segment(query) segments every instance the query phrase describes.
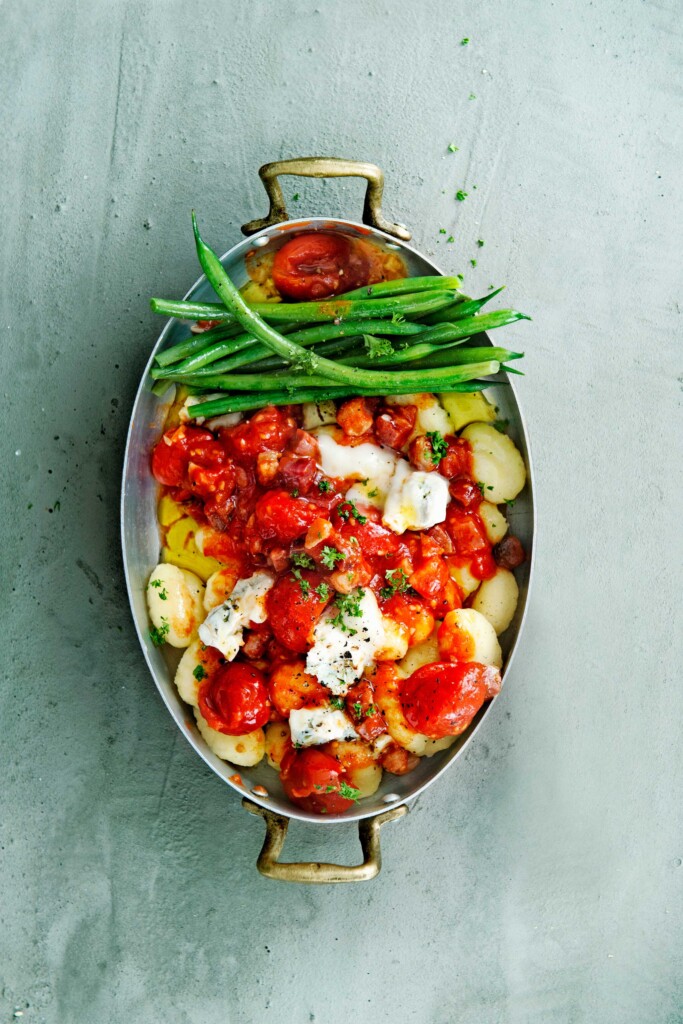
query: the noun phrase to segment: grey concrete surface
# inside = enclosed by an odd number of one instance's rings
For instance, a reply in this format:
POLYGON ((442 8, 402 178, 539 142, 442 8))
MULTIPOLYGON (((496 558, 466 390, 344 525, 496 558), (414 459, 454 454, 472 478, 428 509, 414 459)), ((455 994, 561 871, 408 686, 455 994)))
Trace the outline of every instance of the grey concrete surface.
MULTIPOLYGON (((680 616, 681 10, 676 0, 510 0, 466 5, 424 0, 208 0, 6 1, 0 7, 2 433, 3 621, 0 888, 0 1024, 291 1024, 678 1024, 683 1021, 680 616), (535 316, 505 336, 528 353, 520 393, 535 451, 540 519, 536 584, 523 647, 495 713, 458 767, 424 795, 407 819, 385 828, 383 874, 371 885, 320 889, 280 886, 260 878, 253 867, 263 831, 178 735, 149 678, 131 626, 120 564, 117 515, 124 433, 138 378, 160 325, 146 308, 149 294, 180 295, 197 274, 187 211, 195 205, 212 243, 226 249, 239 238, 239 224, 265 211, 256 169, 264 160, 319 153, 374 160, 386 168, 386 213, 412 226, 415 242, 476 291, 507 282, 510 301, 535 316)), ((359 216, 361 185, 291 183, 299 211, 359 216)), ((354 859, 357 841, 349 831, 293 828, 288 853, 324 859, 354 859)))

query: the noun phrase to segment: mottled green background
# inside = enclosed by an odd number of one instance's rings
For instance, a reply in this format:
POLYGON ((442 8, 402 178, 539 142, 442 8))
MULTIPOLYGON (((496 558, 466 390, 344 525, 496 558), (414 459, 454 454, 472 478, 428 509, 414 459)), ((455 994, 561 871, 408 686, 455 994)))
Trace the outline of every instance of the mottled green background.
MULTIPOLYGON (((674 1024, 683 1020, 680 615, 680 383, 681 89, 680 5, 674 0, 513 0, 464 4, 409 0, 149 1, 6 0, 0 6, 2 438, 2 619, 6 653, 1 700, 0 1024, 310 1024, 674 1024), (180 295, 197 276, 188 213, 196 205, 209 240, 223 251, 239 239, 239 224, 265 211, 256 169, 265 160, 312 153, 376 160, 387 171, 386 213, 411 225, 416 244, 449 271, 464 270, 468 292, 507 282, 510 300, 535 318, 502 334, 528 354, 519 390, 534 446, 540 518, 536 583, 524 641, 504 693, 465 758, 384 835, 385 870, 365 887, 289 888, 260 878, 253 867, 263 828, 196 756, 174 727, 147 673, 129 617, 119 555, 118 498, 124 435, 137 382, 159 327, 146 305, 149 294, 180 295)), ((359 216, 361 184, 288 183, 297 211, 359 216)), ((295 856, 353 860, 354 830, 294 827, 287 851, 295 856)))

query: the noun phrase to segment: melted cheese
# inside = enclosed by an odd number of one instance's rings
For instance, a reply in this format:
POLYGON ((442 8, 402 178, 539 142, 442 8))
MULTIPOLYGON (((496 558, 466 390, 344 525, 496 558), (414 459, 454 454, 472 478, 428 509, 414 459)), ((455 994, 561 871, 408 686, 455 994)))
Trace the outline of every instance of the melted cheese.
POLYGON ((397 466, 385 504, 383 523, 397 533, 402 533, 406 530, 420 530, 427 529, 445 520, 449 497, 448 481, 436 472, 413 471, 406 462, 401 461, 397 466))
POLYGON ((199 628, 199 637, 205 645, 217 648, 228 661, 233 660, 243 643, 243 629, 251 623, 265 623, 267 616, 265 604, 267 595, 274 581, 270 573, 258 572, 249 577, 238 581, 227 600, 212 610, 199 628))
POLYGON ((342 695, 361 677, 366 668, 373 664, 376 652, 385 647, 386 641, 382 615, 372 591, 366 589, 359 592, 361 596, 359 603, 360 616, 342 615, 343 625, 332 622, 336 616, 335 609, 329 610, 318 623, 313 633, 314 645, 307 654, 306 671, 335 694, 342 695))

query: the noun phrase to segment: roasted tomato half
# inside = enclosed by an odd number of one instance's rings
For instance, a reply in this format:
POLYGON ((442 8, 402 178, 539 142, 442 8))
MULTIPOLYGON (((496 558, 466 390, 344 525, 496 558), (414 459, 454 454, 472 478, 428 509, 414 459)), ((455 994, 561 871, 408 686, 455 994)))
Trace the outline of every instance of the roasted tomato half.
POLYGON ((308 748, 298 752, 291 750, 286 753, 281 766, 281 778, 286 794, 292 802, 306 810, 318 814, 343 812, 353 805, 354 801, 341 795, 344 781, 344 773, 338 761, 330 755, 314 748, 308 748))
POLYGON ((264 674, 254 667, 243 663, 232 662, 223 666, 209 676, 200 686, 198 698, 199 710, 209 726, 219 732, 230 735, 240 735, 251 732, 267 723, 271 707, 264 674))
POLYGON ((372 267, 366 249, 344 235, 315 232, 300 235, 286 242, 276 254, 272 270, 273 280, 279 292, 286 297, 299 300, 319 299, 336 295, 369 283, 372 267))
POLYGON ((308 570, 297 570, 297 577, 292 573, 279 578, 268 594, 267 603, 268 620, 275 637, 286 649, 300 653, 307 652, 312 642, 312 633, 324 609, 332 596, 331 588, 324 581, 322 574, 308 570))
POLYGON ((500 688, 500 674, 496 668, 472 662, 468 663, 434 663, 423 666, 402 683, 401 700, 406 721, 414 730, 434 739, 458 735, 465 730, 487 698, 496 694, 500 688))

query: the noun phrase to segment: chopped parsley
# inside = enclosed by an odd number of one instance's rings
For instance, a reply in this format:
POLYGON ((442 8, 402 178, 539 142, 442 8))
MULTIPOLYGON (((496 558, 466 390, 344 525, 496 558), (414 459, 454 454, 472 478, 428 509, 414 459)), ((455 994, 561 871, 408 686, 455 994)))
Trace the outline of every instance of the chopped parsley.
POLYGON ((193 671, 193 675, 196 680, 200 682, 208 676, 202 664, 198 664, 193 671))
POLYGON ((350 515, 362 525, 364 525, 367 521, 367 517, 361 514, 357 508, 354 501, 346 500, 337 507, 337 512, 343 520, 348 520, 350 515))
POLYGON ((446 234, 447 232, 445 228, 440 228, 439 231, 440 234, 446 234))
POLYGON ((316 594, 320 600, 325 601, 329 598, 331 588, 329 586, 326 582, 321 582, 315 590, 316 594))
POLYGON ((296 499, 299 495, 299 490, 298 488, 294 488, 290 493, 291 497, 296 499))
POLYGON ((323 565, 328 569, 333 570, 338 562, 343 561, 346 556, 335 548, 328 545, 325 545, 322 550, 320 558, 323 565))
POLYGON ((310 595, 311 585, 307 580, 302 577, 301 570, 296 568, 292 570, 292 574, 299 583, 302 596, 306 598, 310 595))
POLYGON ((162 624, 160 627, 152 627, 149 631, 150 638, 155 646, 159 647, 163 645, 166 639, 170 627, 168 622, 163 616, 161 620, 162 624))
POLYGON ((342 781, 340 786, 339 793, 342 797, 356 802, 360 797, 360 792, 359 790, 348 785, 346 782, 342 781))
POLYGON ((363 338, 366 351, 371 359, 376 359, 385 356, 393 354, 394 349, 391 341, 387 338, 376 337, 372 335, 363 334, 363 338))
POLYGON ((470 41, 468 37, 465 37, 461 39, 460 46, 464 46, 468 45, 470 41))
POLYGON ((468 100, 472 100, 476 99, 476 95, 474 93, 470 93, 468 98, 470 99, 468 100))
POLYGON ((385 579, 388 585, 380 589, 380 597, 386 601, 396 593, 404 593, 408 586, 408 576, 402 568, 386 570, 385 579))
POLYGON ((477 482, 476 484, 479 489, 483 498, 484 494, 486 485, 482 482, 478 481, 477 482))
POLYGON ((394 324, 400 324, 405 322, 405 316, 397 312, 392 312, 391 322, 394 324))
POLYGON ((514 507, 515 503, 515 499, 504 499, 505 504, 510 508, 514 507))
POLYGON ((477 265, 477 260, 473 258, 474 259, 470 259, 470 263, 472 267, 476 267, 477 265))
POLYGON ((296 566, 310 569, 314 568, 315 564, 313 558, 305 552, 292 551, 290 555, 291 562, 296 566))
POLYGON ((368 492, 367 496, 370 498, 376 497, 378 494, 378 489, 374 487, 372 491, 368 492))
POLYGON ((336 616, 330 620, 331 624, 337 626, 344 632, 353 637, 358 631, 347 625, 344 616, 359 618, 362 617, 361 601, 363 594, 362 589, 354 593, 348 594, 337 594, 335 598, 335 602, 338 612, 336 616))
POLYGON ((507 419, 497 419, 491 424, 497 431, 504 434, 509 426, 510 421, 507 419))
POLYGON ((370 717, 377 713, 377 709, 374 704, 370 704, 365 712, 365 717, 370 717))
POLYGON ((453 153, 458 151, 459 147, 457 147, 454 143, 450 143, 447 148, 449 152, 453 153))
POLYGON ((318 483, 318 488, 321 493, 326 493, 330 491, 331 487, 331 482, 325 479, 321 479, 318 483))
POLYGON ((450 235, 447 239, 447 243, 454 243, 455 240, 453 235, 450 235))
POLYGON ((478 239, 476 245, 480 248, 484 247, 485 243, 484 240, 480 239, 478 239))
POLYGON ((430 442, 432 450, 431 459, 434 465, 438 465, 448 452, 448 445, 443 436, 439 431, 427 431, 426 436, 430 442))
POLYGON ((345 702, 343 697, 339 696, 331 696, 329 699, 329 703, 332 708, 339 710, 343 710, 345 706, 345 702))
POLYGON ((467 197, 468 193, 462 190, 458 190, 455 196, 456 200, 460 201, 464 201, 467 197))
POLYGON ((352 705, 354 714, 359 720, 362 716, 362 705, 359 700, 352 705))
POLYGON ((168 599, 168 594, 161 580, 156 579, 150 581, 149 586, 153 587, 159 590, 159 598, 164 601, 168 599))
POLYGON ((300 197, 299 193, 295 193, 292 197, 292 201, 297 202, 299 201, 300 197))

